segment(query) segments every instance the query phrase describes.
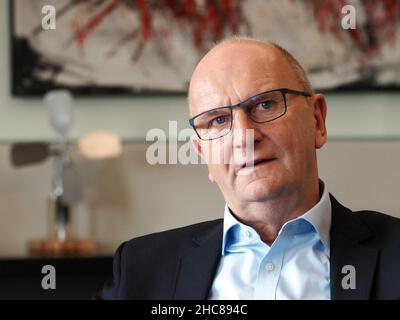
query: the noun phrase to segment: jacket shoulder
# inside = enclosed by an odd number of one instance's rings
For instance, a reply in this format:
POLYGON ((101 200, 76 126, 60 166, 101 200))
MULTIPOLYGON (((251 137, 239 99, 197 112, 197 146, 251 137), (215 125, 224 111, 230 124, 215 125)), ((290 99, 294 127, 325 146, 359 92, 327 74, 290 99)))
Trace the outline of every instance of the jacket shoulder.
POLYGON ((360 211, 353 211, 353 214, 356 214, 360 220, 361 219, 364 223, 366 223, 369 225, 373 228, 379 227, 380 228, 384 227, 387 228, 399 228, 400 226, 400 219, 396 217, 381 212, 366 210, 362 210, 360 211))
MULTIPOLYGON (((222 226, 222 219, 217 219, 215 220, 207 221, 186 226, 165 231, 150 234, 134 238, 124 243, 124 252, 138 252, 151 250, 154 253, 166 253, 165 250, 168 250, 169 253, 175 252, 179 252, 192 242, 192 239, 199 235, 206 233, 209 230, 220 225, 222 226)), ((150 253, 148 251, 146 255, 150 253)))
POLYGON ((372 231, 374 235, 386 241, 390 240, 397 244, 399 247, 400 243, 400 219, 389 215, 384 213, 373 211, 364 210, 353 212, 357 217, 360 220, 372 231))
POLYGON ((135 238, 121 244, 115 253, 113 265, 113 281, 106 285, 98 298, 103 299, 171 299, 175 282, 175 278, 179 269, 180 257, 193 247, 193 242, 196 237, 206 239, 210 236, 221 231, 222 235, 222 219, 208 221, 166 231, 151 234, 135 238))
POLYGON ((374 235, 380 237, 385 237, 390 239, 391 237, 400 239, 400 219, 384 213, 370 210, 366 210, 354 211, 339 203, 331 193, 330 195, 332 206, 332 223, 335 227, 336 230, 345 228, 349 230, 347 225, 359 225, 365 227, 374 235))

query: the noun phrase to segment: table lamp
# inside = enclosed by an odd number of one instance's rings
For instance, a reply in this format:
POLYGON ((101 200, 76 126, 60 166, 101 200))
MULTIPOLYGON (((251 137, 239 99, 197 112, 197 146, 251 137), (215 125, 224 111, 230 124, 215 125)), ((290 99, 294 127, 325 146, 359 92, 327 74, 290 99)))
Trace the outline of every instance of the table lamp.
POLYGON ((44 103, 48 111, 49 121, 58 136, 58 145, 52 145, 43 142, 29 143, 15 143, 11 149, 11 160, 13 165, 18 167, 41 162, 51 157, 53 158, 53 164, 52 187, 49 195, 48 216, 48 238, 30 240, 28 244, 29 251, 34 254, 47 255, 92 254, 96 249, 96 243, 94 239, 78 239, 71 229, 71 217, 74 207, 82 201, 83 197, 79 172, 70 155, 71 146, 77 147, 78 152, 84 157, 93 160, 117 157, 122 153, 122 144, 118 135, 111 131, 104 131, 92 132, 78 138, 76 145, 69 145, 69 133, 74 122, 73 111, 73 97, 67 90, 56 90, 48 93, 44 97, 44 103))

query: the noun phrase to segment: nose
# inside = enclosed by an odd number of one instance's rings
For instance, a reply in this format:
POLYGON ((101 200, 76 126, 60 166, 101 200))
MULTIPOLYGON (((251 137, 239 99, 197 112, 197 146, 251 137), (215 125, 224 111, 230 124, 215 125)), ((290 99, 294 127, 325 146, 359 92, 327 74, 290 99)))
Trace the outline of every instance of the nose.
POLYGON ((253 143, 255 147, 255 145, 262 140, 262 134, 258 127, 260 124, 256 123, 252 120, 250 118, 243 109, 239 108, 235 110, 234 109, 232 133, 233 137, 233 146, 236 148, 249 148, 248 143, 253 143))

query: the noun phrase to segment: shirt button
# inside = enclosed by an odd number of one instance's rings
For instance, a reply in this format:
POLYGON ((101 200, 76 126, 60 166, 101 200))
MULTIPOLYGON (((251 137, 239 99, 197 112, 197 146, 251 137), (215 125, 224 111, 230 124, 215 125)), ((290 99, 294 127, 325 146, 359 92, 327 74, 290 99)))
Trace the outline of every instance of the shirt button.
POLYGON ((250 230, 246 230, 245 235, 247 236, 245 237, 251 238, 252 235, 250 230))
POLYGON ((270 262, 266 264, 265 267, 267 271, 273 271, 275 266, 274 265, 274 264, 270 262))

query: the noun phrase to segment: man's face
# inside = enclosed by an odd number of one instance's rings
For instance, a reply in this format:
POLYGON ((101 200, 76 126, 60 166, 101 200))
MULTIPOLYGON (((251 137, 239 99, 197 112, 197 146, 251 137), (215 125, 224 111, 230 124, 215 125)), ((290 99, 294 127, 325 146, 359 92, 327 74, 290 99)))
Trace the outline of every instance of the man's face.
MULTIPOLYGON (((321 147, 326 141, 325 120, 325 104, 322 96, 305 97, 291 94, 286 94, 287 110, 285 115, 271 122, 259 123, 252 121, 242 109, 236 109, 233 114, 233 127, 231 132, 223 138, 210 141, 203 141, 194 136, 193 145, 207 161, 210 180, 217 183, 229 205, 240 207, 252 202, 263 202, 277 199, 307 187, 313 179, 318 179, 315 149, 321 147), (245 137, 246 130, 252 130, 254 137, 250 142, 254 144, 254 167, 242 168, 245 161, 244 156, 251 149, 245 137)), ((264 91, 282 88, 288 88, 303 91, 291 67, 277 49, 253 44, 241 45, 235 43, 223 45, 211 51, 197 67, 192 78, 189 97, 192 115, 221 106, 233 105, 264 91)))

